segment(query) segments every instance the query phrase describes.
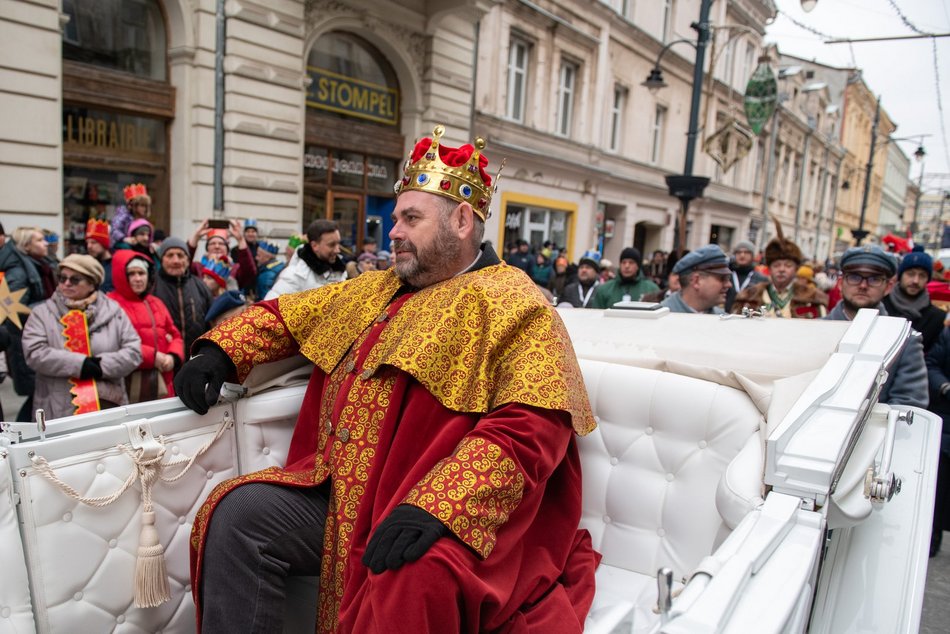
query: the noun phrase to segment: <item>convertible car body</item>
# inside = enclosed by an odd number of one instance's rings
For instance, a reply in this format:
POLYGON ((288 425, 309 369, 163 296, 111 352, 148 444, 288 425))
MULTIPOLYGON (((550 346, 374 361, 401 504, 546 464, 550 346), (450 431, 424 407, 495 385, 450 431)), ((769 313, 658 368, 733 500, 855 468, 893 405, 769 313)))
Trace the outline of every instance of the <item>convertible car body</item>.
MULTIPOLYGON (((859 632, 914 633, 918 628, 925 578, 941 421, 927 411, 878 403, 879 390, 911 331, 906 321, 863 310, 852 323, 678 315, 660 311, 562 310, 600 427, 579 441, 584 471, 584 525, 604 557, 597 574, 597 595, 585 628, 587 632, 859 632)), ((226 385, 221 402, 203 417, 186 410, 176 398, 36 424, 4 423, 0 443, 0 563, 0 632, 193 632, 195 619, 188 573, 188 538, 195 510, 214 485, 226 478, 283 462, 310 370, 300 358, 256 368, 243 387, 226 385), (170 599, 154 607, 136 607, 135 579, 144 505, 153 510, 158 542, 163 545, 170 599)), ((312 629, 313 579, 298 582, 288 602, 288 632, 312 629)))

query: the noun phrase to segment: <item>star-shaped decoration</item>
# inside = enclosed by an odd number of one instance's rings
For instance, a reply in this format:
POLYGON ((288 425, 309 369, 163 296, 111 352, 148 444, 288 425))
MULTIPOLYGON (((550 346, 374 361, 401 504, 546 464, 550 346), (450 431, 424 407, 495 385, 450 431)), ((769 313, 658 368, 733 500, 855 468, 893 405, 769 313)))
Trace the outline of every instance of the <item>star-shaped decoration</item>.
POLYGON ((18 328, 22 329, 22 324, 20 318, 21 313, 27 315, 31 312, 29 308, 20 302, 22 297, 28 290, 25 288, 15 291, 11 291, 5 278, 3 272, 0 272, 0 324, 8 319, 18 328))

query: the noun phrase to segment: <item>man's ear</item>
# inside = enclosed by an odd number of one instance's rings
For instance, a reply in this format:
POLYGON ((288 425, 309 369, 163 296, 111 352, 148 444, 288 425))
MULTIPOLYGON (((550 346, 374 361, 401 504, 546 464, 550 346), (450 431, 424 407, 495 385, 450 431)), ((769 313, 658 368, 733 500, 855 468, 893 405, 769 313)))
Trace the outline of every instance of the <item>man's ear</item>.
POLYGON ((456 208, 455 213, 457 214, 456 221, 456 226, 459 238, 464 241, 469 238, 474 230, 475 222, 475 216, 473 208, 468 202, 462 202, 456 208))

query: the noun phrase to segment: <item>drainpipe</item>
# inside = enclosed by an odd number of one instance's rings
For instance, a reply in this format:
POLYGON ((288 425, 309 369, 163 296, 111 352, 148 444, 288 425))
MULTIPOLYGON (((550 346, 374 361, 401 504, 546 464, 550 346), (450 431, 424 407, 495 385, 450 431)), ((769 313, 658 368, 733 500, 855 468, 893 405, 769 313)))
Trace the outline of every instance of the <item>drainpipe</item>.
MULTIPOLYGON (((827 194, 827 187, 829 174, 828 169, 830 148, 826 145, 824 153, 820 190, 820 197, 816 231, 816 239, 814 255, 814 261, 820 262, 818 254, 822 225, 827 194)), ((830 256, 831 250, 829 244, 829 252, 826 257, 830 256)))
POLYGON ((831 213, 829 233, 829 259, 835 255, 835 227, 836 211, 838 195, 841 183, 841 169, 844 159, 844 153, 837 163, 835 174, 834 184, 831 208, 831 213))
POLYGON ((773 115, 772 126, 770 133, 769 150, 766 171, 766 179, 763 193, 762 204, 762 213, 763 221, 762 230, 758 238, 757 250, 761 251, 765 243, 768 230, 768 222, 769 218, 768 210, 774 176, 776 156, 777 152, 777 135, 780 122, 781 106, 780 102, 773 115))
POLYGON ((799 189, 798 193, 795 219, 794 242, 799 245, 800 222, 802 207, 804 188, 804 184, 807 171, 808 157, 808 151, 813 130, 811 128, 805 136, 799 180, 799 189))
POLYGON ((223 120, 225 104, 224 83, 224 62, 226 38, 225 0, 216 0, 216 35, 215 58, 215 111, 213 175, 213 217, 218 218, 224 217, 223 202, 224 125, 223 120))

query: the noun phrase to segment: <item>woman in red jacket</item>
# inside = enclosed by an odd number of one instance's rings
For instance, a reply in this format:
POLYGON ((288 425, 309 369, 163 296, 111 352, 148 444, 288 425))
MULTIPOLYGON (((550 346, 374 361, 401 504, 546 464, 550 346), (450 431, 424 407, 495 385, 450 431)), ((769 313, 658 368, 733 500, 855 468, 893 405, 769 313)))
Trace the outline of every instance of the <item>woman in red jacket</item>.
POLYGON ((126 380, 130 404, 174 396, 173 379, 174 370, 180 366, 184 357, 184 344, 183 339, 164 303, 150 293, 154 272, 153 264, 149 257, 132 250, 118 250, 112 258, 114 292, 109 292, 108 297, 118 302, 129 318, 142 341, 142 363, 126 380))

